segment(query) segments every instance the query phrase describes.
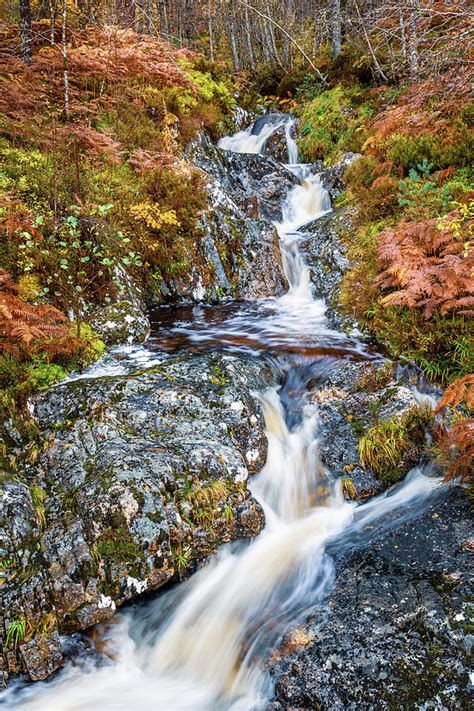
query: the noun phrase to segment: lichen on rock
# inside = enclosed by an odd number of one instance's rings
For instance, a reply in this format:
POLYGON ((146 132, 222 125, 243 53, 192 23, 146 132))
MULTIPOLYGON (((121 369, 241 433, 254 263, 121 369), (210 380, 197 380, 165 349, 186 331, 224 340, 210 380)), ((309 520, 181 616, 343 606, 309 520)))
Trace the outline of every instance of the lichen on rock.
POLYGON ((11 673, 23 668, 32 679, 46 677, 61 663, 56 634, 82 630, 109 618, 121 604, 188 574, 220 544, 239 537, 258 535, 264 523, 263 511, 247 490, 246 479, 260 469, 267 455, 263 416, 250 391, 268 383, 269 375, 264 366, 249 359, 226 355, 168 356, 148 370, 136 370, 123 375, 78 380, 62 384, 37 398, 34 413, 41 431, 40 455, 34 464, 19 464, 18 475, 10 475, 4 483, 0 520, 4 576, 1 590, 3 603, 6 664, 11 673), (23 633, 13 646, 7 629, 15 623, 23 633), (34 485, 46 493, 40 511, 31 490, 34 485))

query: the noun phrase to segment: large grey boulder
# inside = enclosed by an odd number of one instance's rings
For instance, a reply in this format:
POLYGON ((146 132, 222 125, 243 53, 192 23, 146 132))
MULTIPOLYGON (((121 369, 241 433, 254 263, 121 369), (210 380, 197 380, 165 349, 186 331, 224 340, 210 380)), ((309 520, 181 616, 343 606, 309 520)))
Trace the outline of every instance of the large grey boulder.
POLYGON ((250 392, 268 384, 269 372, 258 362, 226 355, 200 355, 165 358, 146 371, 132 371, 125 375, 78 380, 61 384, 38 398, 34 410, 42 439, 32 442, 16 462, 16 472, 5 472, 0 510, 0 544, 4 566, 1 590, 3 618, 0 633, 4 641, 6 672, 17 672, 22 668, 33 679, 46 677, 62 662, 57 635, 87 628, 112 616, 117 606, 187 575, 221 544, 239 537, 257 536, 264 523, 263 511, 247 490, 247 478, 261 468, 267 456, 262 412, 250 392), (7 630, 25 622, 17 640, 7 630))
POLYGON ((100 336, 106 345, 110 346, 125 343, 131 344, 144 342, 150 333, 150 324, 144 308, 139 302, 127 299, 123 299, 96 309, 89 319, 89 323, 100 336))
POLYGON ((319 424, 318 436, 320 457, 323 463, 334 475, 350 482, 354 498, 363 499, 386 490, 392 478, 376 476, 370 468, 362 463, 359 451, 359 441, 373 427, 386 421, 397 422, 410 411, 416 419, 416 440, 400 458, 398 479, 402 479, 411 468, 424 463, 427 459, 435 422, 429 415, 430 410, 423 407, 423 398, 409 376, 397 374, 395 364, 379 356, 372 361, 341 359, 334 362, 320 374, 311 395, 312 401, 318 404, 319 424))
POLYGON ((344 177, 346 169, 356 160, 361 157, 360 154, 349 152, 344 155, 340 161, 334 165, 326 168, 322 167, 321 172, 321 180, 324 186, 328 191, 332 200, 339 196, 346 188, 344 177))
POLYGON ((113 300, 109 303, 96 307, 88 317, 89 323, 99 335, 106 345, 110 346, 125 343, 131 344, 144 342, 149 335, 150 325, 146 310, 145 300, 142 291, 125 269, 121 267, 116 270, 115 276, 120 286, 113 300))
POLYGON ((394 530, 381 524, 365 533, 365 541, 360 550, 343 554, 336 559, 336 579, 334 588, 319 611, 289 635, 271 662, 276 689, 275 698, 266 711, 328 709, 342 711, 371 711, 375 709, 469 709, 472 686, 469 676, 473 639, 469 626, 470 601, 472 597, 471 573, 474 533, 469 501, 459 489, 454 489, 447 498, 435 500, 424 514, 394 530))
POLYGON ((206 175, 209 207, 202 217, 198 228, 197 247, 199 259, 191 265, 185 274, 165 279, 160 285, 162 301, 218 302, 224 299, 250 300, 281 295, 287 291, 287 283, 282 264, 278 236, 274 225, 269 221, 248 215, 214 177, 206 175))

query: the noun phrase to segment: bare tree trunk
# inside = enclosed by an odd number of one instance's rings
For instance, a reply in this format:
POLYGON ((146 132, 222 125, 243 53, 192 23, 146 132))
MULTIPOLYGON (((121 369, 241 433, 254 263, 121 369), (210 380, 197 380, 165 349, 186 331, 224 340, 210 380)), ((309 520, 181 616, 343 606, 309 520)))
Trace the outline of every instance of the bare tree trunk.
POLYGON ((408 22, 409 31, 408 52, 408 62, 410 77, 413 81, 417 78, 418 72, 418 26, 419 4, 419 0, 409 0, 409 13, 410 11, 408 22))
POLYGON ((240 71, 240 62, 237 41, 236 31, 235 12, 233 8, 231 8, 228 15, 227 30, 228 40, 233 62, 234 69, 235 73, 240 71))
POLYGON ((245 27, 244 31, 247 47, 247 51, 250 68, 255 71, 256 65, 254 52, 253 45, 253 41, 251 29, 251 25, 249 15, 248 7, 245 5, 244 11, 245 23, 245 27))
POLYGON ((261 18, 268 21, 282 33, 286 37, 292 42, 301 54, 304 59, 305 59, 322 82, 326 84, 326 79, 319 70, 300 44, 298 43, 283 26, 268 15, 262 12, 252 5, 243 0, 234 0, 240 5, 246 7, 257 14, 261 18))
POLYGON ((165 0, 158 0, 158 8, 160 20, 160 28, 163 33, 168 36, 170 35, 170 27, 168 14, 167 1, 165 0))
POLYGON ((28 64, 32 64, 32 33, 30 0, 19 0, 20 18, 20 28, 21 50, 21 58, 24 63, 28 64))
POLYGON ((401 0, 398 0, 398 14, 400 33, 400 39, 403 57, 404 55, 405 59, 407 55, 407 44, 406 35, 405 22, 403 14, 403 9, 401 5, 401 0))
POLYGON ((53 47, 55 43, 55 34, 56 12, 56 0, 49 0, 50 20, 50 43, 53 47))
POLYGON ((363 34, 372 60, 374 72, 377 77, 383 81, 387 82, 387 78, 378 60, 372 45, 371 40, 367 31, 367 28, 361 13, 359 5, 357 1, 358 0, 354 0, 354 4, 363 34))
POLYGON ((209 44, 209 53, 211 61, 214 61, 214 51, 213 32, 212 9, 212 0, 208 0, 208 4, 207 8, 208 12, 208 22, 209 44))
POLYGON ((64 114, 67 119, 69 115, 69 77, 68 70, 67 47, 67 0, 63 0, 62 17, 62 44, 61 49, 63 64, 64 95, 64 114))
POLYGON ((331 31, 332 51, 332 55, 335 60, 341 51, 342 37, 341 16, 341 4, 340 0, 332 0, 331 5, 332 18, 331 19, 331 31))

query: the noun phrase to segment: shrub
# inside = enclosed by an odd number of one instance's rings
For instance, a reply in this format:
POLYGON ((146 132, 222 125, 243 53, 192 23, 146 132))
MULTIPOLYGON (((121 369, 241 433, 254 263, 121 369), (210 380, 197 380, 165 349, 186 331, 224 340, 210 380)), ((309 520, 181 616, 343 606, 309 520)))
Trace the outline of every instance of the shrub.
POLYGON ((199 232, 197 220, 207 204, 207 196, 202 175, 197 169, 182 165, 177 165, 172 168, 161 167, 149 172, 145 180, 147 192, 151 199, 150 205, 162 206, 155 215, 158 219, 153 224, 140 217, 142 225, 136 234, 135 239, 137 246, 143 256, 144 265, 163 275, 173 275, 184 271, 192 260, 197 258, 196 243, 199 232))
POLYGON ((416 169, 411 167, 408 177, 398 183, 398 203, 403 209, 405 215, 408 219, 418 221, 446 214, 452 201, 452 197, 448 184, 440 185, 440 179, 436 180, 431 173, 433 166, 425 160, 423 163, 417 164, 416 169))
POLYGON ((372 63, 370 57, 366 54, 357 46, 346 43, 344 43, 339 54, 332 64, 331 71, 331 75, 335 78, 345 83, 361 83, 367 86, 371 84, 373 80, 372 63))
POLYGON ((67 371, 60 365, 52 363, 45 363, 37 362, 27 369, 25 387, 31 392, 37 392, 47 388, 66 377, 67 371))
POLYGON ((352 163, 346 171, 345 178, 350 188, 351 194, 357 199, 359 206, 359 212, 361 220, 371 222, 380 220, 391 216, 399 210, 398 192, 399 188, 399 180, 392 173, 393 164, 380 164, 374 156, 366 155, 352 163))
POLYGON ((333 160, 339 152, 346 150, 357 151, 363 143, 363 134, 358 129, 360 121, 360 112, 354 108, 354 98, 358 91, 353 92, 345 91, 340 85, 322 93, 304 106, 301 115, 301 131, 302 137, 299 142, 299 148, 306 161, 311 162, 322 159, 329 161, 333 160))
POLYGON ((449 313, 472 314, 474 303, 474 287, 472 277, 474 266, 474 254, 469 247, 469 240, 474 224, 474 201, 469 205, 460 206, 460 212, 449 213, 440 224, 437 220, 403 224, 396 228, 387 228, 380 234, 378 252, 378 258, 381 272, 374 282, 384 290, 392 290, 390 294, 382 299, 382 304, 404 306, 421 309, 425 318, 430 318, 437 309, 443 316, 449 313))
POLYGON ((65 323, 68 319, 59 311, 50 305, 30 305, 16 295, 18 287, 7 272, 0 269, 0 354, 9 354, 21 357, 29 357, 41 350, 52 357, 60 353, 72 355, 76 345, 74 341, 69 338, 69 331, 65 323))

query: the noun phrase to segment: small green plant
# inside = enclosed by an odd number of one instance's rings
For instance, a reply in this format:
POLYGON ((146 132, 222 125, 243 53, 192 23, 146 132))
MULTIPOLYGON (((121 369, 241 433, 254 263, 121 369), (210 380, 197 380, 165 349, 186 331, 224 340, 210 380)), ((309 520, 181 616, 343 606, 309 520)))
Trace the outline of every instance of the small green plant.
POLYGON ((101 296, 106 302, 111 300, 110 289, 120 292, 123 287, 120 277, 120 269, 124 267, 139 267, 142 259, 136 252, 128 248, 130 241, 121 231, 114 233, 107 229, 106 216, 113 204, 105 204, 89 210, 86 214, 80 206, 72 206, 70 212, 55 229, 50 232, 42 214, 36 217, 35 232, 22 231, 19 247, 23 254, 23 269, 27 273, 40 269, 46 272, 45 284, 40 296, 51 295, 72 309, 76 326, 76 336, 80 338, 85 304, 101 296))
POLYGON ((234 512, 233 507, 229 504, 227 504, 224 508, 224 516, 225 518, 228 523, 232 523, 234 519, 234 512))
POLYGON ((431 177, 433 165, 425 159, 414 168, 410 169, 408 177, 399 182, 398 202, 408 219, 415 220, 428 219, 448 212, 452 197, 448 185, 438 186, 437 182, 431 177))
POLYGON ((181 548, 174 552, 174 556, 178 570, 181 573, 185 571, 189 563, 190 557, 190 553, 185 551, 181 548))
POLYGON ((46 520, 45 509, 46 492, 40 487, 36 485, 32 485, 30 488, 30 492, 34 508, 35 508, 38 519, 40 530, 41 532, 45 529, 47 524, 46 520))
POLYGON ((6 636, 5 645, 7 649, 17 649, 20 644, 26 639, 27 635, 31 632, 32 628, 31 624, 26 617, 23 616, 14 618, 11 620, 6 632, 6 636))
POLYGON ((27 376, 27 384, 29 389, 33 392, 37 392, 46 389, 55 383, 65 378, 67 374, 65 368, 58 364, 45 362, 41 357, 38 357, 33 360, 32 366, 28 367, 27 376))
POLYGON ((116 528, 107 528, 96 541, 95 557, 100 556, 100 558, 118 563, 132 563, 139 559, 143 558, 142 552, 125 525, 121 525, 116 528))

